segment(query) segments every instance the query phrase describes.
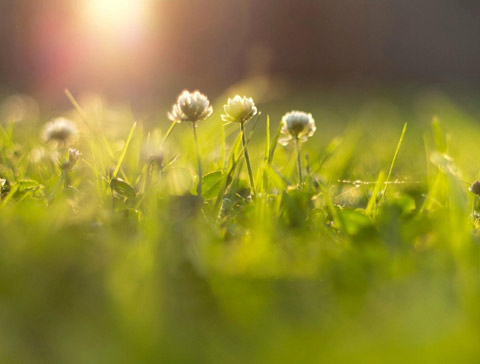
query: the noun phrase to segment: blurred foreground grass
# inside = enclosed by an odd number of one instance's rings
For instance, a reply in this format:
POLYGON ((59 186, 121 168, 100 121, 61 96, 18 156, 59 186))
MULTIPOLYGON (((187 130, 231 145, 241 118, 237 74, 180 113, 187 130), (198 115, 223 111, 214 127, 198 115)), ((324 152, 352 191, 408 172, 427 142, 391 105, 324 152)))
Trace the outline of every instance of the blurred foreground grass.
POLYGON ((259 105, 262 115, 247 126, 254 131, 249 147, 260 193, 255 202, 248 199, 248 180, 241 156, 235 124, 225 128, 226 144, 223 150, 220 107, 225 100, 220 99, 212 117, 198 126, 205 173, 205 201, 195 195, 195 158, 190 126, 179 123, 165 145, 161 143, 168 126, 161 110, 161 121, 138 122, 129 145, 126 141, 135 119, 128 109, 108 106, 98 100, 80 100, 82 110, 66 113, 80 126, 80 137, 74 145, 83 153, 75 169, 63 175, 58 167, 59 150, 40 141, 41 119, 4 124, 0 130, 0 176, 3 180, 0 210, 0 363, 268 363, 362 362, 366 363, 445 362, 470 363, 480 361, 480 250, 473 196, 467 186, 477 177, 480 133, 475 104, 461 105, 440 92, 426 91, 414 95, 380 93, 353 99, 344 94, 305 94, 284 102, 270 101, 259 105), (292 107, 312 112, 317 122, 317 134, 303 146, 308 169, 306 188, 296 189, 295 156, 292 148, 277 146, 271 166, 265 163, 266 120, 269 114, 271 146, 281 115, 292 107), (409 125, 387 189, 384 183, 405 120, 409 125), (124 150, 126 155, 117 174, 125 183, 112 188, 110 181, 124 150), (235 158, 239 161, 231 176, 232 182, 221 199, 217 199, 235 158))

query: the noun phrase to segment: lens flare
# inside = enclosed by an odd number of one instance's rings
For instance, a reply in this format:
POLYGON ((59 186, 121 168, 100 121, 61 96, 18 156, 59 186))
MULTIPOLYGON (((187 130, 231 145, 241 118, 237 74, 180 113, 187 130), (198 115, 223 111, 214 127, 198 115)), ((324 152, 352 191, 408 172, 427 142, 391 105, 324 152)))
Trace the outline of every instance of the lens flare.
POLYGON ((151 0, 86 0, 85 15, 88 22, 91 27, 105 32, 114 33, 125 31, 140 31, 145 27, 148 20, 148 6, 151 0))

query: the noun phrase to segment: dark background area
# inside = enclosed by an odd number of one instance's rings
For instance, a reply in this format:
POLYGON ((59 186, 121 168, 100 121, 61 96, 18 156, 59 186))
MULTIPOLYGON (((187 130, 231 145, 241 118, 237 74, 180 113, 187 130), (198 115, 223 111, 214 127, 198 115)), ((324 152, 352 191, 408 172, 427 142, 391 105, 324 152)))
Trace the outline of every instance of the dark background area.
POLYGON ((0 0, 0 91, 28 93, 46 102, 64 101, 63 89, 67 87, 74 92, 91 91, 134 102, 140 100, 154 103, 156 99, 177 94, 182 88, 198 88, 214 94, 245 78, 257 75, 277 75, 303 86, 313 88, 341 82, 376 82, 381 84, 408 83, 422 84, 453 83, 477 86, 480 81, 480 2, 473 0, 179 0, 157 0, 151 5, 149 29, 142 37, 117 45, 88 29, 77 20, 79 0, 0 0))

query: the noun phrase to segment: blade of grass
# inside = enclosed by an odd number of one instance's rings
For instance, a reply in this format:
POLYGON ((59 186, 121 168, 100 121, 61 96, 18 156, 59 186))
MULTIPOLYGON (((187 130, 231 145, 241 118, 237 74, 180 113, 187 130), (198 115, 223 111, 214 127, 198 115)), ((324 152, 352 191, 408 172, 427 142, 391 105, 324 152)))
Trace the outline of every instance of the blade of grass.
POLYGON ((166 144, 165 143, 169 137, 170 135, 173 131, 176 125, 177 124, 178 124, 175 120, 170 126, 165 135, 163 139, 162 144, 166 144))
MULTIPOLYGON (((269 171, 271 167, 280 134, 281 128, 281 124, 279 125, 273 138, 271 138, 270 125, 270 118, 271 117, 267 116, 266 141, 265 154, 264 158, 263 171, 263 185, 262 190, 265 191, 268 189, 269 171)), ((282 175, 281 177, 285 182, 285 179, 282 175)), ((275 170, 276 173, 279 174, 278 171, 275 170)))
POLYGON ((343 226, 343 224, 337 210, 336 209, 333 203, 327 190, 323 184, 319 184, 319 186, 321 190, 324 197, 325 205, 326 203, 327 208, 332 216, 333 221, 336 226, 336 227, 341 229, 343 226))
POLYGON ((264 161, 267 162, 268 162, 269 157, 270 153, 270 119, 269 114, 266 119, 266 137, 265 150, 264 161))
POLYGON ((271 143, 271 148, 269 154, 268 161, 268 165, 271 166, 278 143, 278 140, 280 136, 281 128, 281 124, 279 124, 275 135, 271 143))
POLYGON ((228 159, 231 161, 235 161, 236 159, 236 155, 240 154, 239 153, 239 149, 241 144, 241 134, 238 134, 235 140, 230 149, 228 159))
POLYGON ((226 148, 225 131, 225 127, 223 124, 221 127, 221 151, 222 165, 222 169, 226 169, 228 161, 226 159, 226 148))
POLYGON ((385 186, 381 200, 379 204, 380 205, 383 203, 388 189, 389 183, 395 163, 399 153, 404 137, 406 133, 408 123, 405 123, 399 140, 393 157, 387 177, 385 182, 385 186))
POLYGON ((215 211, 215 215, 218 216, 220 212, 225 193, 232 182, 233 180, 233 175, 237 165, 240 158, 236 159, 235 160, 235 155, 232 155, 232 163, 228 172, 225 177, 225 183, 224 185, 217 196, 215 203, 214 209, 215 211))
POLYGON ((16 183, 11 189, 5 198, 1 200, 0 208, 3 208, 17 191, 19 187, 18 183, 17 185, 16 183))
POLYGON ((88 118, 86 113, 80 105, 76 100, 72 94, 68 89, 65 89, 64 91, 67 97, 74 107, 84 123, 86 124, 90 131, 92 131, 88 122, 88 118))
POLYGON ((123 149, 120 157, 118 161, 115 169, 113 173, 112 178, 116 178, 117 175, 120 169, 126 155, 129 146, 133 136, 137 124, 135 121, 131 129, 125 145, 123 149))
POLYGON ((269 115, 267 115, 266 124, 266 135, 265 150, 264 161, 263 172, 263 176, 262 193, 268 189, 268 179, 267 170, 270 152, 270 119, 269 115))
POLYGON ((385 180, 385 175, 384 171, 381 171, 378 176, 376 183, 368 202, 366 207, 365 212, 367 216, 375 216, 376 212, 377 204, 377 197, 380 192, 380 191, 385 180))

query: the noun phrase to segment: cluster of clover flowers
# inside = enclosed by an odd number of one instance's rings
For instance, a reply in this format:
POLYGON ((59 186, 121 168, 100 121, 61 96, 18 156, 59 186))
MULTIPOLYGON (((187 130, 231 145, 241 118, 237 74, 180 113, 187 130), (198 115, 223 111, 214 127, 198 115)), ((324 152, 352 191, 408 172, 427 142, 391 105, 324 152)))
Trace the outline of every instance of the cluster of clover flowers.
MULTIPOLYGON (((198 91, 190 92, 185 90, 181 93, 168 116, 172 123, 191 122, 193 131, 198 169, 198 178, 197 191, 198 195, 202 196, 202 184, 203 172, 196 129, 199 122, 207 119, 212 115, 213 109, 208 98, 198 91)), ((299 111, 290 111, 283 116, 281 122, 281 132, 286 136, 278 140, 283 146, 293 141, 296 146, 298 179, 299 186, 303 184, 300 148, 300 143, 304 142, 316 132, 315 122, 311 114, 299 111)), ((259 113, 252 98, 237 96, 229 98, 224 108, 224 112, 221 117, 225 123, 239 123, 244 153, 244 157, 248 172, 251 194, 255 197, 255 187, 252 169, 248 152, 245 130, 245 124, 259 113)), ((64 118, 57 118, 46 124, 44 130, 44 138, 48 141, 55 141, 64 146, 68 141, 76 136, 77 130, 74 123, 64 118)), ((68 157, 62 168, 72 168, 79 156, 78 150, 69 149, 68 157)))

